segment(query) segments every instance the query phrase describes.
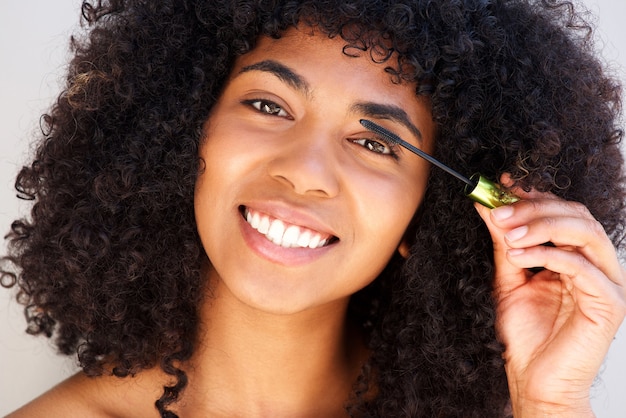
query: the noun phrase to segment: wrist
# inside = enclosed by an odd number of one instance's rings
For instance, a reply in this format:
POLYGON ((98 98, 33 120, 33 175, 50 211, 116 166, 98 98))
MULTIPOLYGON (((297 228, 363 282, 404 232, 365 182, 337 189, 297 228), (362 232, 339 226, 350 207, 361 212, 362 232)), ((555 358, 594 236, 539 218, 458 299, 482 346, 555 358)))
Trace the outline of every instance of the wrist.
POLYGON ((593 418, 595 417, 589 401, 577 401, 565 404, 540 401, 535 401, 524 399, 520 399, 512 400, 513 418, 593 418))
MULTIPOLYGON (((544 380, 539 384, 529 384, 527 380, 512 380, 507 369, 509 389, 513 418, 595 418, 590 401, 590 385, 585 382, 579 382, 572 380, 556 383, 544 380)), ((536 382, 535 378, 529 380, 536 382)))
POLYGON ((513 418, 596 418, 591 408, 579 409, 566 408, 564 407, 555 408, 551 405, 529 405, 518 409, 519 411, 514 408, 513 418))

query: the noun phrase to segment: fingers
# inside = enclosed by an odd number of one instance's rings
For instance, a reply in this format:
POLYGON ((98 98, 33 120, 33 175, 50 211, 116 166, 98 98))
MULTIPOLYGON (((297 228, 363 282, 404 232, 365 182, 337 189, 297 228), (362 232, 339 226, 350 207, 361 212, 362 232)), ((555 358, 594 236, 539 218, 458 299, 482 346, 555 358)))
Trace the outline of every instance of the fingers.
POLYGON ((616 331, 620 324, 626 309, 626 297, 621 284, 608 280, 605 273, 581 254, 575 251, 564 250, 557 247, 537 246, 526 249, 513 249, 507 252, 509 262, 520 268, 530 268, 538 264, 553 272, 558 272, 561 280, 568 292, 572 294, 587 319, 597 324, 607 320, 613 325, 612 329, 616 331))
MULTIPOLYGON (((622 300, 626 299, 626 274, 624 269, 619 263, 615 248, 601 225, 584 206, 578 203, 565 201, 549 193, 541 193, 536 191, 526 192, 519 190, 512 190, 523 199, 509 206, 503 206, 492 210, 476 205, 478 211, 490 230, 494 246, 494 255, 496 267, 497 287, 499 291, 507 291, 523 285, 531 275, 526 269, 534 267, 543 267, 564 277, 575 278, 578 283, 580 277, 601 277, 616 286, 609 291, 618 295, 622 300), (545 246, 545 243, 553 243, 554 247, 545 246)), ((591 289, 584 289, 592 294, 591 289)))
MULTIPOLYGON (((585 260, 600 269, 609 279, 618 284, 624 285, 623 271, 617 260, 617 255, 612 243, 599 222, 595 220, 586 208, 578 203, 564 201, 553 196, 546 196, 523 200, 513 205, 497 208, 491 211, 490 216, 493 225, 504 233, 502 239, 509 251, 514 250, 528 249, 549 242, 553 243, 558 249, 571 251, 581 254, 585 260)), ((543 254, 553 254, 555 251, 546 251, 550 247, 543 247, 533 253, 539 256, 543 254)), ((542 266, 548 268, 542 264, 536 264, 542 266)))
POLYGON ((507 254, 510 249, 503 235, 508 231, 495 225, 489 208, 476 203, 474 206, 490 231, 491 238, 493 243, 494 253, 495 276, 497 279, 495 285, 497 293, 509 291, 525 284, 528 275, 523 268, 515 265, 510 262, 507 254))
POLYGON ((599 321, 603 315, 611 317, 611 323, 618 326, 626 311, 626 271, 619 263, 615 248, 601 225, 584 206, 578 203, 565 201, 551 194, 533 191, 526 193, 514 190, 523 199, 511 205, 490 210, 483 207, 476 207, 489 228, 493 240, 496 269, 496 289, 501 295, 524 285, 532 275, 527 269, 543 266, 547 270, 535 279, 560 279, 585 313, 599 321), (551 242, 554 246, 545 246, 551 242))

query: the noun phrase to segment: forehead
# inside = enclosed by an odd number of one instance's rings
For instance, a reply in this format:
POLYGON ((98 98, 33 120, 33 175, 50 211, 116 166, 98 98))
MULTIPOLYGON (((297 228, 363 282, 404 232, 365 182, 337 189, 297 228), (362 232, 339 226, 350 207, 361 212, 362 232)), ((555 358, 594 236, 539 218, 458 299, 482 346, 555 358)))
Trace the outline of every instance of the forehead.
POLYGON ((404 80, 400 83, 398 77, 392 75, 398 65, 396 55, 379 46, 368 47, 369 41, 356 39, 348 41, 339 36, 331 37, 314 28, 306 26, 304 27, 292 27, 288 29, 278 39, 265 36, 260 37, 255 47, 250 51, 237 59, 232 73, 237 74, 242 68, 269 57, 279 60, 294 68, 300 68, 301 72, 308 74, 310 79, 317 79, 316 74, 324 74, 346 72, 356 76, 372 78, 376 82, 372 87, 383 85, 400 85, 415 91, 415 83, 411 83, 404 80))

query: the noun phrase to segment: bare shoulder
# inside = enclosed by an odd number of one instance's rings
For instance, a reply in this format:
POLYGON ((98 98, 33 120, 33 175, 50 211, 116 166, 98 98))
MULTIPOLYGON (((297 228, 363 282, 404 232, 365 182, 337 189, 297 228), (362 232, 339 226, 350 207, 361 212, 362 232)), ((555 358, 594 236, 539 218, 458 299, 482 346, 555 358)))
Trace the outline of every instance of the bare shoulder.
POLYGON ((161 373, 153 371, 145 371, 134 377, 118 378, 113 376, 89 377, 82 373, 78 373, 64 381, 16 411, 10 414, 5 418, 35 418, 39 417, 54 418, 92 417, 97 418, 158 417, 159 415, 153 403, 161 396, 165 380, 161 373))

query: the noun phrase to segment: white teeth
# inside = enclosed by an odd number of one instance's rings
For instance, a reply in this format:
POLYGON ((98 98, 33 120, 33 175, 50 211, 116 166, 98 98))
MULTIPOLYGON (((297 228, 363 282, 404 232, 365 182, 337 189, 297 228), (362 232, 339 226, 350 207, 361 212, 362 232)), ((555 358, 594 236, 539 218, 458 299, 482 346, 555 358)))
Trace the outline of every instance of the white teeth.
POLYGON ((293 226, 290 226, 286 229, 282 238, 282 245, 288 247, 292 247, 296 245, 300 234, 300 228, 297 226, 291 225, 293 226))
POLYGON ((283 221, 276 219, 272 219, 266 215, 246 209, 245 214, 246 221, 256 230, 272 242, 277 245, 287 248, 298 247, 307 248, 318 248, 327 244, 328 238, 323 239, 320 234, 302 227, 294 225, 286 225, 283 221))
POLYGON ((251 224, 253 228, 258 229, 260 222, 260 217, 258 213, 254 213, 252 217, 252 219, 250 223, 251 224))
POLYGON ((310 241, 311 233, 310 231, 306 230, 305 229, 300 235, 297 241, 297 245, 301 247, 308 247, 310 241))
POLYGON ((285 230, 285 226, 282 221, 278 220, 274 220, 271 224, 270 228, 266 236, 273 242, 278 245, 280 245, 282 241, 284 232, 285 230))
POLYGON ((263 216, 257 229, 261 234, 267 234, 270 228, 270 220, 267 216, 263 216))
POLYGON ((317 234, 313 234, 309 242, 308 247, 311 248, 316 248, 319 244, 321 240, 321 237, 317 234))

